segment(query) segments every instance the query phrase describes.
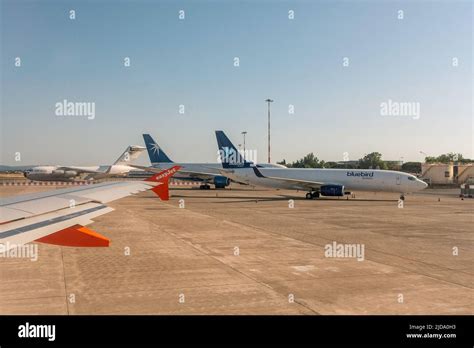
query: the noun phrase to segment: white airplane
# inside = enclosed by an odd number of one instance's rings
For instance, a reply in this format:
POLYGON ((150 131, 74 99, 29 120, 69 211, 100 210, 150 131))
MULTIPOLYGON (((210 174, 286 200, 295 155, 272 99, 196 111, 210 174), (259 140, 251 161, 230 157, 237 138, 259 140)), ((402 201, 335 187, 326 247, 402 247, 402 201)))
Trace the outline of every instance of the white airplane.
MULTIPOLYGON (((181 180, 202 182, 201 189, 210 189, 210 184, 214 184, 216 189, 224 188, 229 185, 231 180, 219 172, 222 168, 221 163, 174 163, 166 154, 163 150, 149 134, 143 134, 144 141, 147 149, 152 167, 148 167, 133 165, 133 167, 144 170, 148 172, 157 172, 163 169, 169 168, 175 165, 179 165, 182 169, 172 178, 181 180)), ((263 167, 276 168, 285 168, 284 166, 275 164, 264 164, 263 167)))
POLYGON ((15 247, 34 241, 57 245, 79 247, 107 247, 111 240, 84 226, 93 222, 93 218, 114 211, 106 203, 143 191, 151 189, 163 200, 169 200, 168 180, 180 167, 176 166, 152 176, 144 181, 120 181, 101 183, 88 186, 69 188, 12 197, 0 198, 0 252, 4 252, 15 247))
POLYGON ((40 166, 34 167, 28 170, 24 171, 24 176, 30 180, 41 181, 73 181, 79 178, 82 178, 86 180, 98 179, 113 176, 124 176, 136 168, 129 166, 130 163, 138 158, 145 149, 145 147, 134 145, 127 147, 120 157, 115 161, 113 165, 97 166, 87 166, 83 167, 77 166, 40 166))
POLYGON ((274 188, 302 190, 308 191, 306 198, 311 199, 323 196, 342 196, 352 190, 396 192, 401 194, 400 198, 405 199, 404 194, 421 190, 427 187, 427 184, 410 174, 396 171, 364 169, 323 169, 301 168, 259 168, 236 155, 237 151, 223 131, 216 131, 216 135, 223 168, 221 173, 229 178, 252 185, 274 188))

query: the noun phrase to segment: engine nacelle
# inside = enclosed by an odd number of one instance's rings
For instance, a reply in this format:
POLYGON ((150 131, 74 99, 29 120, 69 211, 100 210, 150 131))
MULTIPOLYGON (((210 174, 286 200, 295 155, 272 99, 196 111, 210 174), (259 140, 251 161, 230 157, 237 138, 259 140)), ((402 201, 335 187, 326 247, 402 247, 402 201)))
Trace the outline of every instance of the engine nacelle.
POLYGON ((75 171, 56 170, 54 170, 50 173, 55 176, 59 176, 63 177, 70 178, 77 176, 77 172, 75 171))
POLYGON ((214 184, 216 188, 224 188, 230 184, 230 179, 224 176, 215 176, 214 179, 214 184))
POLYGON ((79 174, 75 171, 65 171, 64 173, 65 177, 69 178, 77 176, 79 174))
POLYGON ((324 196, 344 196, 344 186, 340 185, 324 185, 320 187, 320 194, 324 196))

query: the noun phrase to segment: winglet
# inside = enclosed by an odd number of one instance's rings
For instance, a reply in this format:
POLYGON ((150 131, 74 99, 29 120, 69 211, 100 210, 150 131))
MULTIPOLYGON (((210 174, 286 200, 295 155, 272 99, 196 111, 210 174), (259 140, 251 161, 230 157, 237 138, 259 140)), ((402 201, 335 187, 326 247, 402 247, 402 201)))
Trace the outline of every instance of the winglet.
POLYGON ((70 227, 63 229, 54 233, 38 239, 35 241, 44 243, 64 246, 79 247, 108 247, 110 242, 109 239, 90 229, 81 225, 75 225, 70 227))
POLYGON ((152 188, 152 191, 159 196, 161 200, 169 200, 169 178, 173 176, 182 166, 173 166, 173 167, 162 171, 159 173, 154 175, 149 178, 145 179, 145 181, 158 182, 158 185, 152 188))
POLYGON ((261 178, 265 178, 265 176, 258 170, 257 166, 253 166, 255 167, 252 167, 254 172, 256 176, 261 178))

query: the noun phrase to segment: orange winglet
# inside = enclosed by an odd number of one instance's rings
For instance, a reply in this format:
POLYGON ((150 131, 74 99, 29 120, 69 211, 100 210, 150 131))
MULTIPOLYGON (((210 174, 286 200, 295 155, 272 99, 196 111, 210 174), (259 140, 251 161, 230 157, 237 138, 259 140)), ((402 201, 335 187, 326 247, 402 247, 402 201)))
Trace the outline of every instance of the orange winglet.
POLYGON ((109 239, 88 228, 77 224, 70 227, 59 231, 44 237, 38 239, 35 241, 44 243, 64 246, 79 247, 108 247, 110 242, 109 239))
POLYGON ((169 200, 169 178, 177 172, 182 166, 175 166, 171 168, 166 170, 165 170, 146 179, 145 181, 158 182, 159 184, 151 189, 153 192, 159 196, 161 200, 169 200))
POLYGON ((169 200, 169 186, 168 182, 161 184, 152 188, 151 190, 157 195, 158 195, 160 199, 165 201, 169 200))

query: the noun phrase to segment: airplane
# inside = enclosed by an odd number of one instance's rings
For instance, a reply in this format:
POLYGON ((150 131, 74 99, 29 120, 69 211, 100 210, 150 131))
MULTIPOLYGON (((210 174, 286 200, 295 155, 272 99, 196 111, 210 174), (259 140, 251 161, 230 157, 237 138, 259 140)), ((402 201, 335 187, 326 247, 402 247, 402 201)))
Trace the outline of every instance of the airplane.
MULTIPOLYGON (((214 185, 216 189, 221 189, 230 185, 231 180, 220 172, 223 166, 219 163, 176 163, 171 160, 149 134, 143 134, 144 141, 147 149, 152 167, 132 165, 133 167, 150 172, 156 172, 159 170, 171 167, 178 164, 182 169, 172 178, 182 180, 203 182, 199 189, 210 189, 210 184, 214 185)), ((273 164, 265 164, 264 167, 276 167, 280 168, 285 166, 273 164)))
POLYGON ((37 166, 25 171, 24 172, 24 176, 30 180, 39 181, 63 181, 70 182, 82 177, 86 180, 99 179, 112 176, 124 176, 136 168, 128 166, 131 162, 138 158, 145 149, 143 146, 132 145, 127 147, 120 157, 112 165, 98 166, 77 167, 75 166, 37 166))
POLYGON ((413 175, 397 171, 368 169, 328 169, 298 168, 260 168, 236 155, 238 151, 223 131, 216 131, 216 136, 223 169, 220 170, 222 174, 228 177, 251 185, 282 189, 307 190, 306 199, 313 199, 322 196, 343 196, 347 194, 351 194, 350 190, 394 192, 400 193, 400 199, 405 200, 404 193, 419 191, 427 187, 426 183, 413 175))
POLYGON ((75 247, 108 247, 111 240, 84 226, 93 222, 93 218, 114 211, 106 203, 140 192, 150 189, 163 200, 169 200, 168 179, 179 170, 179 166, 174 166, 142 181, 118 181, 101 183, 88 186, 75 187, 5 198, 0 198, 0 251, 4 252, 12 248, 34 241, 50 244, 75 247))

